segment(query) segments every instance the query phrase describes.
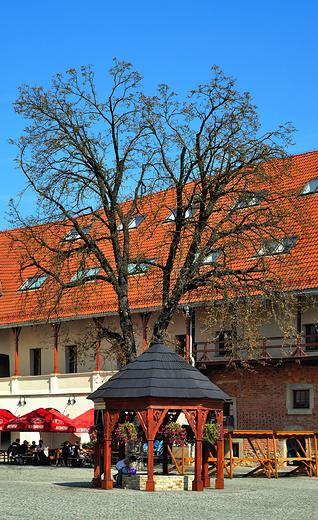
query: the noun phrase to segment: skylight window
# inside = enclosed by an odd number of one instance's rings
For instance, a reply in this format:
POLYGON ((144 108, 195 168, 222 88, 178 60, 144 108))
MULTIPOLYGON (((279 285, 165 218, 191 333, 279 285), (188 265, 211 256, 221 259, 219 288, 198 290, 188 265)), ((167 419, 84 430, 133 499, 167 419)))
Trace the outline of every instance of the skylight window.
MULTIPOLYGON (((145 218, 145 216, 139 215, 134 217, 129 221, 128 225, 128 229, 135 229, 142 223, 145 218)), ((121 222, 117 225, 117 229, 118 231, 122 231, 123 227, 123 225, 121 222)))
MULTIPOLYGON (((82 238, 75 228, 74 228, 70 230, 62 240, 65 241, 70 241, 80 239, 82 238)), ((81 228, 82 232, 86 235, 89 232, 92 227, 91 225, 86 225, 88 226, 84 226, 81 228)))
POLYGON ((35 275, 37 276, 28 277, 22 284, 18 289, 18 291, 28 290, 32 289, 36 289, 40 288, 48 277, 47 275, 35 275))
POLYGON ((270 190, 268 189, 266 190, 262 190, 255 192, 250 192, 246 191, 241 194, 240 195, 235 203, 235 207, 238 209, 243 209, 252 207, 261 204, 268 194, 270 190))
MULTIPOLYGON (((200 206, 194 206, 192 207, 187 209, 185 213, 185 219, 188 219, 193 218, 199 207, 200 206)), ((177 211, 176 209, 172 211, 164 221, 165 222, 170 222, 175 221, 177 211)))
POLYGON ((285 254, 289 252, 295 244, 299 237, 300 236, 293 236, 291 237, 286 237, 278 239, 273 239, 265 240, 262 245, 257 251, 256 256, 272 256, 280 254, 285 254))
POLYGON ((156 260, 156 258, 149 258, 145 260, 147 261, 134 262, 130 262, 128 266, 128 275, 132 275, 143 274, 147 273, 151 266, 156 260))
POLYGON ((95 276, 101 271, 101 267, 91 267, 89 268, 85 268, 79 269, 71 279, 70 281, 73 282, 73 281, 84 280, 90 277, 94 277, 95 276))
POLYGON ((318 192, 318 178, 314 178, 316 179, 313 179, 308 182, 307 183, 300 193, 300 195, 307 195, 311 194, 316 193, 318 192))

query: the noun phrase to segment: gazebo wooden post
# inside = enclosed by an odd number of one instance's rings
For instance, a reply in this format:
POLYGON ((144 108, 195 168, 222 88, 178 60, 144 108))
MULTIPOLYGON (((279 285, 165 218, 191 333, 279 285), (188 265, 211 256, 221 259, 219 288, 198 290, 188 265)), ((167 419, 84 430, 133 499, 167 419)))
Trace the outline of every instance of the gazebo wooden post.
POLYGON ((202 468, 202 474, 203 486, 206 487, 210 487, 210 480, 208 472, 208 468, 209 448, 209 443, 205 442, 203 444, 203 449, 202 468))
POLYGON ((14 375, 15 377, 19 376, 18 361, 18 352, 19 336, 21 331, 21 327, 13 327, 12 330, 14 334, 15 346, 15 370, 14 375))
POLYGON ((126 455, 126 451, 125 449, 126 447, 124 442, 119 442, 118 451, 118 460, 122 460, 126 455))
POLYGON ((153 434, 154 430, 154 426, 153 409, 149 408, 148 411, 148 431, 147 435, 148 447, 148 479, 146 483, 146 491, 155 491, 154 470, 153 448, 154 444, 154 436, 153 434))
POLYGON ((94 446, 94 473, 93 484, 93 488, 97 487, 101 487, 101 479, 100 462, 101 464, 100 457, 100 447, 99 443, 95 443, 94 446))
POLYGON ((113 489, 113 482, 111 476, 111 420, 109 410, 105 408, 104 413, 104 478, 101 482, 102 489, 110 490, 113 489))
POLYGON ((168 448, 167 443, 165 440, 163 443, 163 455, 162 453, 163 461, 163 473, 164 475, 168 475, 168 448))
MULTIPOLYGON (((217 447, 217 474, 215 482, 215 489, 224 489, 224 439, 223 439, 218 442, 217 447)), ((219 410, 217 413, 217 423, 223 427, 223 410, 219 410)))
POLYGON ((196 414, 197 418, 196 425, 196 431, 195 454, 194 478, 192 484, 192 491, 203 491, 203 484, 201 472, 202 448, 202 431, 203 427, 202 422, 203 419, 201 410, 197 410, 196 414))
POLYGON ((195 460, 194 475, 194 479, 192 485, 192 490, 195 491, 202 491, 203 489, 203 482, 201 478, 201 457, 202 445, 202 441, 198 439, 196 439, 195 446, 195 460))

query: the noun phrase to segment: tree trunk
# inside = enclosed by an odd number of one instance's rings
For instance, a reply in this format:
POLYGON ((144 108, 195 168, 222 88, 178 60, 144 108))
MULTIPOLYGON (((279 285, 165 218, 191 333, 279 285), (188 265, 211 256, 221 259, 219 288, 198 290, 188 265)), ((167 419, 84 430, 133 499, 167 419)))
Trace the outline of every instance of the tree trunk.
POLYGON ((120 325, 122 332, 124 351, 126 362, 127 363, 136 357, 136 347, 133 328, 132 319, 128 302, 128 297, 123 296, 119 301, 119 310, 118 308, 119 315, 120 325))

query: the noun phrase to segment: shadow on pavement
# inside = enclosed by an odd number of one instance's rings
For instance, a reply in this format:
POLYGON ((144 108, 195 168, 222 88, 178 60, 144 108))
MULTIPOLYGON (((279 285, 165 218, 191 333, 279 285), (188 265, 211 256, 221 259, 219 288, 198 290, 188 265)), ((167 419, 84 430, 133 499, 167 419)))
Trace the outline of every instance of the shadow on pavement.
POLYGON ((63 487, 80 488, 92 488, 92 482, 84 481, 86 482, 68 482, 61 483, 59 482, 53 484, 59 486, 63 487))

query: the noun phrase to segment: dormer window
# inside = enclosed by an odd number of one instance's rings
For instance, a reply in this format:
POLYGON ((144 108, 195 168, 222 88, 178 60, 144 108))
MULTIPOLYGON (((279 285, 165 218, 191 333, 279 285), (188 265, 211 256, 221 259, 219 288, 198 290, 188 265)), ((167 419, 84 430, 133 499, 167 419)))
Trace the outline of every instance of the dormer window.
MULTIPOLYGON (((187 219, 193 218, 199 207, 198 205, 192 207, 187 209, 185 213, 184 218, 187 219)), ((164 221, 165 222, 174 222, 177 214, 177 210, 175 209, 168 215, 164 221)))
POLYGON ((18 291, 36 289, 40 288, 48 277, 47 275, 38 275, 36 276, 28 277, 22 284, 18 289, 18 291))
POLYGON ((71 279, 70 281, 72 282, 80 280, 84 280, 90 277, 94 277, 101 271, 101 267, 92 267, 88 268, 83 268, 79 269, 71 279))
POLYGON ((235 203, 235 207, 238 209, 243 209, 252 207, 261 204, 268 194, 270 190, 268 188, 267 190, 263 190, 256 192, 252 192, 246 191, 240 194, 236 202, 235 203))
MULTIPOLYGON (((219 259, 222 253, 222 249, 220 248, 214 248, 210 250, 210 251, 202 260, 202 264, 212 264, 216 263, 219 259)), ((199 256, 200 253, 197 253, 195 257, 195 260, 197 260, 199 256)))
POLYGON ((138 262, 130 262, 128 266, 128 270, 127 271, 129 276, 140 274, 146 274, 152 265, 156 260, 156 258, 149 258, 145 260, 138 262))
POLYGON ((300 236, 293 236, 291 237, 286 237, 277 239, 273 239, 265 240, 262 245, 258 250, 255 256, 272 256, 280 254, 285 254, 289 252, 295 244, 299 237, 300 236))
POLYGON ((300 195, 306 195, 313 194, 318 192, 318 178, 316 178, 311 180, 304 186, 304 187, 300 193, 300 195))
MULTIPOLYGON (((142 223, 145 218, 145 216, 137 215, 130 220, 128 224, 128 229, 135 229, 142 223)), ((121 221, 117 226, 117 230, 120 231, 124 230, 123 229, 123 225, 121 221)))
MULTIPOLYGON (((75 228, 72 228, 62 240, 63 242, 77 240, 82 238, 81 236, 75 228)), ((92 227, 91 225, 87 225, 82 227, 81 230, 85 235, 89 232, 92 227)))
POLYGON ((211 249, 207 256, 203 259, 203 263, 206 264, 211 264, 216 263, 219 259, 222 253, 222 250, 219 248, 213 248, 215 249, 211 249))

